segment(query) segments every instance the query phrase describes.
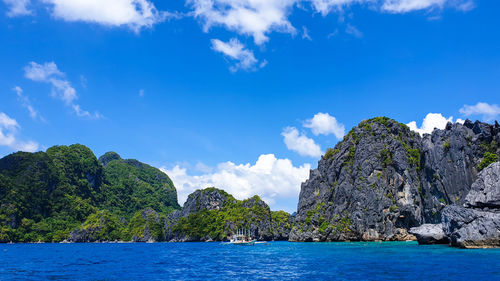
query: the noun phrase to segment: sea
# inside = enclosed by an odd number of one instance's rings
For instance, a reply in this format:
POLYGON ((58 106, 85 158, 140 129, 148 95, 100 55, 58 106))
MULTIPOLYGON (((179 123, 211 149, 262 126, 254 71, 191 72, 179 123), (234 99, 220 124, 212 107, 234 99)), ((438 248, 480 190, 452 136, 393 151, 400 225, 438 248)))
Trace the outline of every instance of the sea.
POLYGON ((0 280, 500 280, 500 249, 457 249, 442 245, 419 245, 415 242, 358 242, 316 243, 273 242, 251 246, 241 246, 213 242, 209 243, 99 243, 77 244, 0 244, 0 280))

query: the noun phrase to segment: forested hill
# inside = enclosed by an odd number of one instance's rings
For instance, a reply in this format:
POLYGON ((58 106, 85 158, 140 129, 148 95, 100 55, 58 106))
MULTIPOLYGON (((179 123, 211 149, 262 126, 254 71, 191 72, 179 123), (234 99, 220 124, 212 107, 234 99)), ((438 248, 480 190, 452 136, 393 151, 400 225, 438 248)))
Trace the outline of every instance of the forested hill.
POLYGON ((67 239, 71 233, 90 226, 96 231, 90 234, 99 240, 129 240, 146 227, 147 221, 140 216, 153 208, 159 216, 163 216, 176 209, 180 209, 175 188, 168 176, 159 170, 136 160, 125 160, 113 152, 108 152, 98 160, 90 149, 82 145, 76 144, 69 146, 54 146, 43 152, 32 153, 18 152, 0 159, 0 242, 17 241, 21 242, 52 241, 61 241, 67 239), (100 229, 99 224, 105 225, 107 229, 100 229))

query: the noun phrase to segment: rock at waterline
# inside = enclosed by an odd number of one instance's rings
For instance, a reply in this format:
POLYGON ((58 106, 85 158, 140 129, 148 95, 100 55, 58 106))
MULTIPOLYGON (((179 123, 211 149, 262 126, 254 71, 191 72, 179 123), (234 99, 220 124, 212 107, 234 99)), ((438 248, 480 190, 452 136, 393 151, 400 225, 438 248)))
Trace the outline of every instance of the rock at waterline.
POLYGON ((414 227, 409 230, 409 233, 416 236, 419 244, 448 244, 449 240, 445 233, 443 229, 443 224, 425 224, 418 227, 414 227))

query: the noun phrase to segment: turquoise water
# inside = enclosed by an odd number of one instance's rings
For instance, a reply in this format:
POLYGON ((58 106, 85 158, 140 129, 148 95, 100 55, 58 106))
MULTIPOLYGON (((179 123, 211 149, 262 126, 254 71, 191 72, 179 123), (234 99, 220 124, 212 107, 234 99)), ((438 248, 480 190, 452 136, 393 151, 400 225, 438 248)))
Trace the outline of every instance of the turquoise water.
POLYGON ((345 280, 349 279, 366 280, 500 280, 500 249, 472 250, 455 249, 445 246, 420 246, 414 242, 354 243, 304 243, 274 242, 265 245, 247 246, 226 245, 218 243, 167 243, 145 244, 138 243, 114 244, 0 244, 0 280, 27 279, 114 280, 246 280, 251 279, 284 280, 296 279, 305 280, 345 280))

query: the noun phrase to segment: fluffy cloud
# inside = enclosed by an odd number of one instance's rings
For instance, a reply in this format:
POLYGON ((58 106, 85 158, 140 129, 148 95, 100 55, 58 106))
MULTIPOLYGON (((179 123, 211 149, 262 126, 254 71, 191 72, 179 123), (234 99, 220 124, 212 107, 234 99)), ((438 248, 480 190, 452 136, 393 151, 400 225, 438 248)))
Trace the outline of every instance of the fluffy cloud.
POLYGON ((0 146, 6 146, 14 150, 32 152, 36 151, 39 147, 37 143, 33 141, 23 142, 25 141, 20 141, 17 137, 18 130, 20 127, 18 123, 15 119, 10 118, 9 116, 2 112, 0 112, 0 146))
POLYGON ((481 102, 479 102, 475 105, 465 105, 458 111, 462 114, 466 116, 480 115, 486 121, 491 121, 497 118, 500 114, 500 108, 499 106, 495 104, 491 105, 487 103, 481 102))
MULTIPOLYGON (((430 113, 424 118, 421 128, 417 127, 417 124, 414 120, 406 125, 413 131, 417 132, 421 135, 428 134, 432 133, 432 132, 435 128, 439 129, 443 129, 445 128, 447 123, 449 122, 453 122, 453 117, 445 118, 442 114, 436 113, 430 113)), ((459 119, 456 121, 459 123, 463 123, 463 120, 459 119)))
POLYGON ((230 67, 231 72, 235 72, 240 69, 245 70, 256 70, 256 65, 258 61, 255 57, 253 52, 245 48, 245 47, 240 41, 234 38, 228 42, 224 42, 217 39, 211 39, 212 49, 223 54, 233 60, 236 61, 235 65, 230 67))
POLYGON ((225 162, 218 165, 213 171, 198 175, 189 175, 187 169, 177 165, 171 169, 161 168, 173 181, 178 191, 178 200, 180 204, 184 203, 188 195, 197 189, 215 186, 224 190, 233 195, 238 199, 245 199, 257 194, 270 205, 272 209, 284 209, 290 212, 294 211, 296 206, 297 200, 300 190, 301 183, 307 179, 311 168, 309 164, 305 164, 296 168, 289 159, 278 159, 272 154, 268 154, 260 156, 255 164, 235 164, 231 162, 225 162), (285 205, 277 205, 284 202, 290 202, 285 205))
POLYGON ((102 24, 108 26, 127 26, 138 32, 142 28, 150 28, 155 24, 163 21, 168 17, 173 17, 174 15, 169 13, 157 10, 153 3, 147 0, 108 0, 104 1, 100 0, 43 0, 52 6, 52 13, 54 17, 62 19, 66 21, 79 21, 102 24))
POLYGON ((23 94, 23 91, 21 87, 17 86, 13 88, 13 90, 17 96, 19 101, 23 107, 27 109, 29 113, 31 118, 35 120, 40 119, 38 120, 44 121, 44 119, 34 107, 33 107, 29 98, 23 94))
POLYGON ((9 9, 7 12, 7 16, 11 17, 28 15, 32 13, 28 8, 29 4, 30 4, 30 0, 3 0, 6 6, 7 5, 9 9))
POLYGON ((33 81, 47 83, 52 85, 51 96, 62 101, 74 111, 77 116, 81 117, 85 117, 93 119, 99 119, 103 116, 97 112, 92 114, 84 110, 77 104, 75 102, 78 98, 76 91, 68 80, 65 79, 65 74, 59 70, 57 66, 54 62, 50 62, 42 64, 39 64, 35 62, 30 62, 24 69, 25 77, 33 81))
POLYGON ((320 146, 316 144, 314 140, 304 135, 299 133, 295 127, 287 127, 282 131, 282 135, 284 138, 284 142, 288 149, 297 152, 302 156, 319 157, 323 154, 322 153, 320 146))
POLYGON ((339 123, 335 117, 331 116, 327 113, 316 113, 313 118, 305 121, 304 127, 310 128, 314 135, 326 135, 333 134, 337 139, 341 139, 345 134, 345 126, 341 123, 339 123))
POLYGON ((57 66, 54 62, 50 62, 42 64, 39 64, 35 62, 30 62, 24 69, 25 73, 25 77, 33 81, 40 82, 50 83, 53 87, 52 92, 52 96, 59 99, 64 101, 67 104, 71 104, 77 97, 76 90, 72 87, 70 82, 64 79, 64 74, 58 70, 57 66))
POLYGON ((187 2, 193 10, 193 16, 199 19, 203 22, 204 29, 207 33, 212 26, 222 26, 229 30, 236 32, 239 34, 252 36, 256 44, 262 44, 268 41, 267 34, 273 31, 295 34, 296 30, 288 20, 288 16, 297 0, 187 0, 187 2))

